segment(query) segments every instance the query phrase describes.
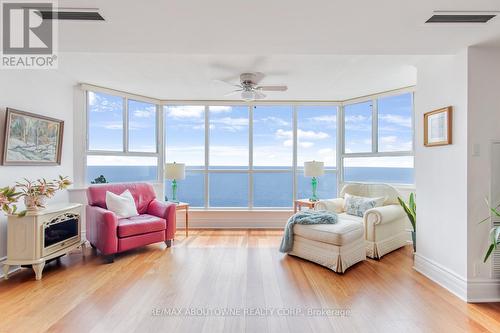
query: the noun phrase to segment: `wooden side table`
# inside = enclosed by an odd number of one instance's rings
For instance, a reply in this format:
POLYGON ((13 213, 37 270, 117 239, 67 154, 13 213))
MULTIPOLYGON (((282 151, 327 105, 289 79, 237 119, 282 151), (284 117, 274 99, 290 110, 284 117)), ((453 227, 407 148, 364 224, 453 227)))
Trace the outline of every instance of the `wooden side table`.
POLYGON ((297 211, 300 211, 302 207, 306 207, 310 209, 314 209, 315 205, 316 205, 317 201, 311 201, 308 199, 296 199, 294 203, 294 213, 297 213, 297 211))
POLYGON ((176 211, 185 210, 185 236, 188 237, 189 218, 189 203, 181 202, 177 203, 176 204, 176 211))

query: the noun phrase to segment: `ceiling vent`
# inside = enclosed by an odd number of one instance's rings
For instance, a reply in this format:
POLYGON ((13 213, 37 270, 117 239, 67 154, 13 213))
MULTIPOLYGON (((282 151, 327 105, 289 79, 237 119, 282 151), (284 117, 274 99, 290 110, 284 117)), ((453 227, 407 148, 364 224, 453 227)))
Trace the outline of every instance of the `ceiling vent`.
MULTIPOLYGON (((69 20, 92 21, 104 21, 105 19, 101 15, 98 8, 62 8, 62 7, 50 9, 45 7, 38 7, 39 8, 36 13, 46 20, 69 20)), ((37 6, 30 5, 29 8, 37 9, 37 6)))
POLYGON ((435 11, 433 16, 431 16, 425 23, 486 23, 497 16, 498 12, 453 12, 435 11))
POLYGON ((40 11, 41 15, 43 19, 52 20, 56 19, 59 20, 75 20, 96 21, 104 21, 104 19, 98 12, 90 11, 40 11))

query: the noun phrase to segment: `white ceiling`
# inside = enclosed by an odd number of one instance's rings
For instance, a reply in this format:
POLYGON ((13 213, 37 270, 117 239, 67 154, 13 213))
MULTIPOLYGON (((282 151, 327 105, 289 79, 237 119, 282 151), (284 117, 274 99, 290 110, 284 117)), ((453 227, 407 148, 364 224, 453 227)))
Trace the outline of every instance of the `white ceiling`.
POLYGON ((468 46, 481 43, 500 44, 500 16, 487 24, 473 25, 424 25, 425 20, 432 15, 433 10, 500 10, 500 0, 421 0, 417 1, 395 0, 252 0, 150 0, 146 1, 126 0, 59 0, 59 7, 98 7, 107 22, 59 22, 60 71, 78 82, 83 82, 162 99, 222 100, 231 87, 213 83, 214 79, 232 80, 236 84, 238 74, 247 71, 260 71, 267 74, 264 84, 288 84, 289 90, 283 93, 268 93, 268 100, 341 100, 416 84, 416 63, 424 56, 454 53, 468 46))
MULTIPOLYGON (((238 83, 238 74, 247 71, 258 71, 268 74, 261 83, 266 84, 287 84, 289 88, 287 92, 268 92, 268 100, 342 100, 413 85, 416 85, 416 69, 414 65, 424 56, 304 56, 292 55, 270 56, 214 55, 123 54, 61 53, 59 59, 59 71, 77 82, 92 84, 161 99, 200 100, 214 100, 229 99, 225 94, 234 88, 213 80, 220 79, 238 83)), ((238 95, 231 98, 237 99, 238 95)))
POLYGON ((209 54, 436 54, 456 53, 460 48, 497 38, 500 34, 500 17, 487 24, 459 25, 424 25, 425 21, 431 16, 434 10, 500 10, 500 2, 496 0, 375 0, 217 0, 59 0, 59 7, 98 7, 107 22, 61 22, 59 29, 61 51, 170 53, 209 54))

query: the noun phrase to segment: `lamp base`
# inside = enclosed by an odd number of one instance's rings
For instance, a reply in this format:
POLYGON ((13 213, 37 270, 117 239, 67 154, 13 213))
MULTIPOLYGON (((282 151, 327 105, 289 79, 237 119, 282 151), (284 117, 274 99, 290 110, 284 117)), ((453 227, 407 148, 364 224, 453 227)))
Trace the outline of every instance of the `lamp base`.
POLYGON ((312 177, 311 183, 312 189, 312 195, 309 199, 310 202, 314 202, 319 201, 319 199, 316 193, 317 189, 317 186, 318 182, 316 177, 312 177))

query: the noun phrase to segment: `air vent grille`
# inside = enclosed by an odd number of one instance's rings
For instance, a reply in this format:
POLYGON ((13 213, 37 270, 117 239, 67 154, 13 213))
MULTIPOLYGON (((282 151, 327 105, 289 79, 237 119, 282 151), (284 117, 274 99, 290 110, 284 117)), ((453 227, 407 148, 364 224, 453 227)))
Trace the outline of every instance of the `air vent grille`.
POLYGON ((97 21, 104 21, 104 19, 98 12, 82 11, 40 11, 42 18, 47 20, 51 19, 64 20, 83 20, 90 21, 88 20, 97 21))
POLYGON ((491 14, 435 14, 425 22, 428 23, 486 23, 497 15, 491 14))

